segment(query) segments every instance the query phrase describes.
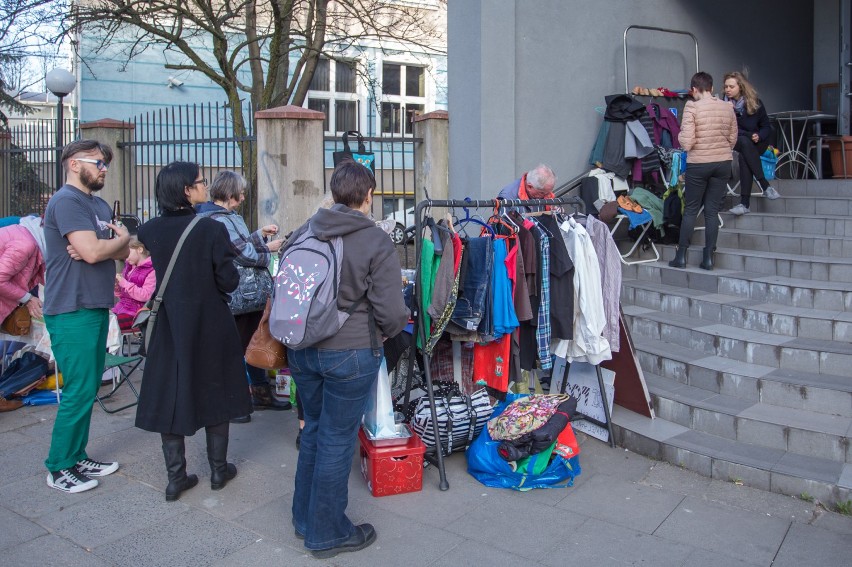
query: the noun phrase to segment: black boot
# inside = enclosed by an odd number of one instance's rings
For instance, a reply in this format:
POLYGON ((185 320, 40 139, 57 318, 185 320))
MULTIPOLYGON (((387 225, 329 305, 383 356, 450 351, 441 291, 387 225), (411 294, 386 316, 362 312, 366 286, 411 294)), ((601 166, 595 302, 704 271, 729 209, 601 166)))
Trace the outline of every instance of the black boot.
POLYGON ((196 474, 187 475, 186 471, 185 448, 184 437, 180 436, 169 436, 169 439, 162 435, 162 447, 167 470, 169 483, 165 491, 165 497, 166 501, 173 501, 178 500, 182 492, 188 490, 197 485, 198 479, 196 474))
POLYGON ((707 270, 713 270, 713 254, 716 250, 714 248, 706 247, 703 250, 703 259, 700 265, 701 268, 707 270))
POLYGON ((669 262, 669 266, 677 268, 686 268, 686 257, 688 246, 678 246, 675 257, 672 261, 669 262))
POLYGON ((237 470, 234 464, 227 462, 228 436, 213 433, 208 429, 206 433, 208 459, 211 469, 211 490, 220 490, 232 479, 237 475, 237 470))
POLYGON ((253 384, 250 386, 253 408, 259 410, 269 409, 278 411, 285 410, 290 410, 292 406, 290 402, 283 402, 278 400, 272 395, 270 385, 268 384, 253 384))

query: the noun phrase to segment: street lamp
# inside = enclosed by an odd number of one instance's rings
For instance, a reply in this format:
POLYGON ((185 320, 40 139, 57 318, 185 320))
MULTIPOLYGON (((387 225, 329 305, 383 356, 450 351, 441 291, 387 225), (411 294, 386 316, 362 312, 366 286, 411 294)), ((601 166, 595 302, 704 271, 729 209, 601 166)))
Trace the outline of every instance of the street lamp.
POLYGON ((74 90, 76 83, 76 79, 74 75, 65 69, 57 68, 47 73, 45 81, 48 90, 58 98, 57 111, 56 150, 56 177, 57 189, 61 187, 63 183, 61 156, 64 144, 63 139, 63 99, 74 90))

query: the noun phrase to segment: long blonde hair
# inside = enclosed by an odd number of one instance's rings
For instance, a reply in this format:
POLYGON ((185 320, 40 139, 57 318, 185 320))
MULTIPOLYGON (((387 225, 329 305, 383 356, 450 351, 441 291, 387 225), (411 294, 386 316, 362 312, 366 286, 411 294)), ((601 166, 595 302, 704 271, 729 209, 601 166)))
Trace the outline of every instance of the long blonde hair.
POLYGON ((757 91, 745 77, 741 72, 736 71, 728 73, 724 76, 724 80, 733 79, 737 81, 740 90, 740 94, 745 100, 745 105, 747 114, 752 115, 760 108, 760 104, 757 91))

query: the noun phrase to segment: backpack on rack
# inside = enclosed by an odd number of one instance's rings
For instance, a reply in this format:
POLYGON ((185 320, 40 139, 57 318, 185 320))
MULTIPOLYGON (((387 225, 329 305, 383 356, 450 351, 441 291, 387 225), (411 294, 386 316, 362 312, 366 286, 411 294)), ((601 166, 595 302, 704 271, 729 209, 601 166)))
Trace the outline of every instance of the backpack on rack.
POLYGON ((341 273, 343 246, 342 238, 337 236, 325 241, 318 237, 309 227, 293 245, 287 248, 279 262, 279 270, 274 280, 273 298, 269 318, 269 329, 273 337, 290 348, 297 350, 312 346, 336 334, 363 299, 355 302, 345 312, 338 309, 337 302, 341 273))

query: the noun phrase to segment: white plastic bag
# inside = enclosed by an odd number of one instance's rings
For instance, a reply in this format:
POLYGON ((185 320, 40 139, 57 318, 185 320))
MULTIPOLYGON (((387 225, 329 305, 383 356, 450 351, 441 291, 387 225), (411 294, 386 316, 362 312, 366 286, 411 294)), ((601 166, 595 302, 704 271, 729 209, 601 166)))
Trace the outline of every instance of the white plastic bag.
POLYGON ((368 401, 367 407, 363 419, 364 426, 373 438, 381 438, 396 437, 396 431, 393 406, 391 396, 391 390, 390 381, 385 360, 383 359, 380 366, 378 375, 372 395, 368 401))

